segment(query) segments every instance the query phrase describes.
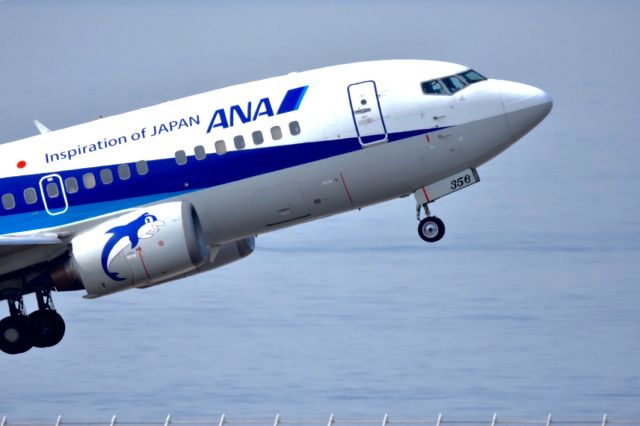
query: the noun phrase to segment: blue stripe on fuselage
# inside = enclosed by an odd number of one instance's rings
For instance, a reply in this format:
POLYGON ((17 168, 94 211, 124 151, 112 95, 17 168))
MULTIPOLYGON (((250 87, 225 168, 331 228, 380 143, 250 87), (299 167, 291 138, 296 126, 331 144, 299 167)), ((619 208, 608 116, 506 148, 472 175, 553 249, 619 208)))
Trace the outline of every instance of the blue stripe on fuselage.
MULTIPOLYGON (((62 215, 50 216, 43 210, 42 197, 33 205, 26 204, 22 195, 25 188, 38 188, 38 183, 42 177, 51 173, 0 179, 0 194, 13 193, 16 200, 16 207, 11 210, 0 209, 0 234, 5 234, 58 226, 157 201, 175 196, 321 160, 362 149, 357 137, 335 140, 303 143, 280 146, 230 151, 223 155, 209 154, 202 160, 196 160, 194 156, 190 156, 186 165, 178 166, 174 158, 148 161, 149 173, 143 176, 135 175, 135 163, 128 163, 132 173, 132 177, 124 181, 118 179, 117 165, 72 170, 59 172, 63 180, 73 176, 81 184, 83 174, 92 173, 98 178, 102 169, 109 168, 116 177, 111 184, 104 185, 99 180, 95 189, 80 189, 77 193, 67 194, 70 209, 62 215)), ((388 134, 388 141, 392 142, 444 129, 442 128, 418 130, 388 134)))

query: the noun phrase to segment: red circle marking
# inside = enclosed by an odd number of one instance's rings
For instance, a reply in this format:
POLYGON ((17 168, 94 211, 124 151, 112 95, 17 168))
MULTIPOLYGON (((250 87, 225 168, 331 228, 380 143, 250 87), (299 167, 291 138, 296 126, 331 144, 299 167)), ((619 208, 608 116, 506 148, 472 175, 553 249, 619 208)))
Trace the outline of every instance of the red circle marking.
POLYGON ((22 169, 27 166, 25 165, 27 164, 24 160, 19 160, 17 164, 17 168, 22 169))

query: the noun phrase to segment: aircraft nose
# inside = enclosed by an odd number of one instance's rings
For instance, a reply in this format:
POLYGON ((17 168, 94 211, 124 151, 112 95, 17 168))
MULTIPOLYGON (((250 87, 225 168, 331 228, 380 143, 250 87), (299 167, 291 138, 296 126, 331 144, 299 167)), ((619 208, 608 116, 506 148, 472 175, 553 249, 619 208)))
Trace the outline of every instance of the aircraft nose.
POLYGON ((519 139, 536 126, 548 115, 552 108, 553 102, 550 96, 542 90, 535 87, 523 84, 510 82, 504 82, 501 92, 504 109, 514 141, 519 139))

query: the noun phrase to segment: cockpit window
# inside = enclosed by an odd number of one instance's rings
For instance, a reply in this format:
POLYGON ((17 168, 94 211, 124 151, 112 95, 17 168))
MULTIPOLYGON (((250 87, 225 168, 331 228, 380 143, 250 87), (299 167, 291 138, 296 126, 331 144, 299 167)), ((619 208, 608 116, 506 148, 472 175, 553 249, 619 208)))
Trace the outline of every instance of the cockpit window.
POLYGON ((423 94, 442 94, 446 95, 447 94, 446 90, 442 84, 439 80, 430 80, 432 81, 423 82, 421 83, 423 94))
POLYGON ((440 95, 449 95, 453 94, 469 85, 482 81, 488 80, 476 71, 470 69, 460 74, 432 80, 420 83, 424 94, 429 95, 437 94, 440 95))
POLYGON ((470 70, 460 74, 458 75, 464 79, 466 83, 471 84, 477 82, 486 80, 486 78, 477 72, 473 70, 470 70))
POLYGON ((466 83, 462 81, 463 80, 456 76, 449 76, 451 77, 446 77, 442 79, 443 82, 447 88, 450 93, 452 94, 462 89, 466 86, 466 83))

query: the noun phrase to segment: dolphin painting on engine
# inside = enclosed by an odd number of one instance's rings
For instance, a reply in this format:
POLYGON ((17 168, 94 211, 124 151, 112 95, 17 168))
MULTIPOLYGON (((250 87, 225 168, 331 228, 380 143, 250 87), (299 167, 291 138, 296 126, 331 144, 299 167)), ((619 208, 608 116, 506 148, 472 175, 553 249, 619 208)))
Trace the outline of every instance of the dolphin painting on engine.
POLYGON ((160 226, 166 225, 164 221, 158 220, 156 216, 145 212, 134 220, 124 225, 115 227, 105 232, 112 235, 104 246, 101 257, 102 263, 102 267, 106 275, 115 281, 125 281, 117 273, 109 270, 109 267, 117 255, 129 246, 133 249, 137 247, 140 239, 146 239, 151 237, 160 230, 160 226))

